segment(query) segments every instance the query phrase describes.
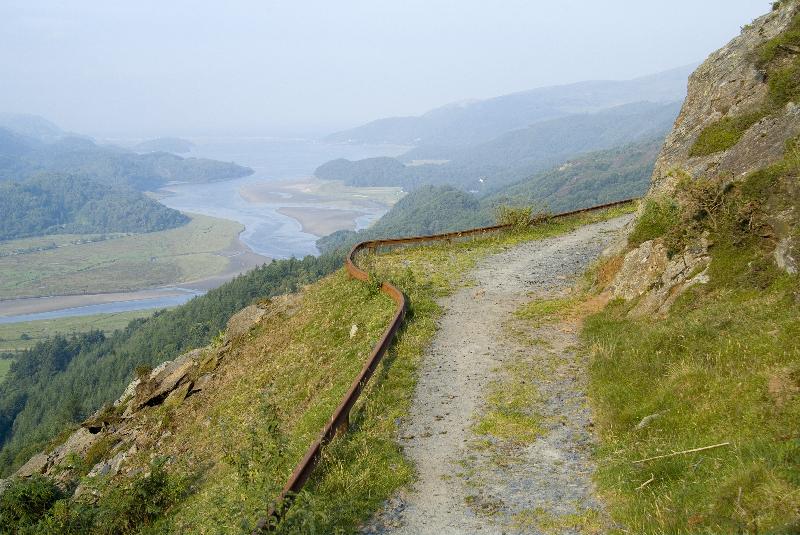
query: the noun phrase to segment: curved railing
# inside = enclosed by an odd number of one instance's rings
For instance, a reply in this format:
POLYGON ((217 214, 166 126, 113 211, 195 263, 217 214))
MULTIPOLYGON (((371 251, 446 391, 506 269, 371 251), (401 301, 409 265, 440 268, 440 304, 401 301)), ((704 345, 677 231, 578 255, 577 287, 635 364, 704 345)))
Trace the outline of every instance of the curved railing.
MULTIPOLYGON (((259 520, 253 533, 264 533, 279 519, 290 504, 292 497, 300 491, 318 463, 322 448, 340 432, 347 431, 350 411, 362 391, 390 346, 394 337, 403 324, 407 308, 407 300, 402 291, 388 281, 381 282, 380 290, 391 298, 396 304, 394 316, 371 353, 365 364, 318 437, 295 468, 280 494, 271 505, 267 517, 259 520)), ((513 224, 505 224, 431 235, 363 241, 353 246, 346 258, 345 267, 350 277, 367 282, 370 274, 356 264, 356 255, 364 249, 375 250, 380 247, 388 247, 421 243, 431 241, 445 241, 509 229, 513 224)), ((634 198, 533 219, 532 223, 550 220, 613 207, 629 203, 639 199, 634 198)))

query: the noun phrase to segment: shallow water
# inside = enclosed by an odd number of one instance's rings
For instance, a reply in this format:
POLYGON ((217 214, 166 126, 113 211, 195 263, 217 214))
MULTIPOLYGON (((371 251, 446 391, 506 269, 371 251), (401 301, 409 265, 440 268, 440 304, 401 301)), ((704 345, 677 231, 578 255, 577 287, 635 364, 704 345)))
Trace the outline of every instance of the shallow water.
MULTIPOLYGON (((286 140, 270 138, 191 139, 196 145, 192 152, 183 157, 201 157, 233 162, 253 168, 255 174, 240 179, 204 184, 178 184, 167 187, 171 194, 159 200, 166 205, 180 210, 233 220, 246 226, 239 238, 255 252, 276 259, 317 254, 316 236, 302 232, 302 226, 295 220, 276 211, 282 206, 313 206, 313 204, 288 202, 280 204, 247 202, 238 193, 243 186, 310 177, 319 165, 336 158, 359 159, 370 157, 399 155, 407 148, 388 145, 375 146, 332 144, 306 140, 286 140)), ((7 323, 148 309, 173 307, 184 303, 201 292, 189 290, 179 295, 103 303, 28 314, 0 317, 0 323, 7 323)), ((386 207, 376 203, 372 210, 356 219, 357 228, 365 227, 385 213, 386 207)))
POLYGON ((36 313, 22 314, 4 317, 0 317, 0 324, 10 324, 29 321, 46 320, 64 317, 71 317, 91 315, 105 313, 116 313, 139 310, 144 310, 158 308, 168 308, 184 304, 196 296, 204 294, 204 292, 187 289, 180 289, 183 293, 176 295, 139 299, 118 301, 66 308, 36 313))
MULTIPOLYGON (((207 184, 184 184, 169 186, 170 195, 161 199, 164 204, 175 209, 238 221, 246 227, 240 239, 255 252, 273 258, 301 257, 318 253, 315 243, 318 237, 302 231, 301 225, 294 219, 277 212, 281 206, 313 206, 313 204, 288 202, 279 204, 249 202, 240 196, 239 191, 243 186, 310 177, 319 165, 336 158, 359 159, 370 157, 401 154, 406 148, 387 145, 376 146, 333 144, 304 140, 282 140, 271 138, 228 138, 224 139, 192 139, 196 146, 188 156, 204 157, 233 162, 254 168, 255 174, 245 178, 207 184)), ((355 221, 359 229, 365 227, 385 213, 386 207, 375 203, 374 207, 355 221)))

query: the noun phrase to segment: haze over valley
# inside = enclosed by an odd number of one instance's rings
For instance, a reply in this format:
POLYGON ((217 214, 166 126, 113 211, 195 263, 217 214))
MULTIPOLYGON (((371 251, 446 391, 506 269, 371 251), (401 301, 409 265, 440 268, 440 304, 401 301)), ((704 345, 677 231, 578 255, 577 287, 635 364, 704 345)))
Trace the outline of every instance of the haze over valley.
POLYGON ((797 533, 800 525, 800 211, 800 0, 727 0, 655 2, 420 0, 196 3, 33 0, 0 5, 0 306, 0 535, 219 533, 458 535, 797 533))

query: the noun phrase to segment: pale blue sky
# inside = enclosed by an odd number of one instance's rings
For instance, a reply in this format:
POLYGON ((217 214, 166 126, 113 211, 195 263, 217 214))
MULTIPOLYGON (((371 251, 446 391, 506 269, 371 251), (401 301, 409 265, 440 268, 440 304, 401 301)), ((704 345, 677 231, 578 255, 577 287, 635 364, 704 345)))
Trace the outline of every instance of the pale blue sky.
POLYGON ((769 2, 761 0, 550 0, 336 0, 127 0, 3 0, 0 10, 0 111, 38 113, 66 128, 95 135, 281 134, 287 132, 317 132, 354 125, 381 116, 415 114, 451 101, 492 96, 535 87, 591 79, 620 79, 643 75, 702 60, 738 33, 741 26, 769 10, 769 2))

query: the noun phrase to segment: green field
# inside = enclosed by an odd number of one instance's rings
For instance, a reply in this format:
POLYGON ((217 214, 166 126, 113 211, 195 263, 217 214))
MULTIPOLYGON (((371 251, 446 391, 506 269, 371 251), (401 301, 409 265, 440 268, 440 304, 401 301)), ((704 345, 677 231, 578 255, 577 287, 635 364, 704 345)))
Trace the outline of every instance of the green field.
MULTIPOLYGON (((132 319, 150 316, 154 310, 139 310, 118 313, 71 317, 23 322, 8 324, 0 324, 0 352, 22 350, 33 346, 37 342, 58 333, 65 334, 84 332, 95 329, 105 332, 112 332, 117 329, 123 329, 132 319)), ((3 362, 0 358, 0 378, 4 373, 3 362)))
POLYGON ((236 222, 199 215, 191 215, 191 221, 182 227, 158 232, 128 235, 115 235, 109 239, 80 244, 81 240, 98 239, 98 235, 58 235, 0 242, 0 299, 124 291, 184 282, 220 273, 228 266, 228 259, 217 253, 235 245, 243 226, 236 222), (42 247, 52 247, 45 250, 33 250, 42 247))

